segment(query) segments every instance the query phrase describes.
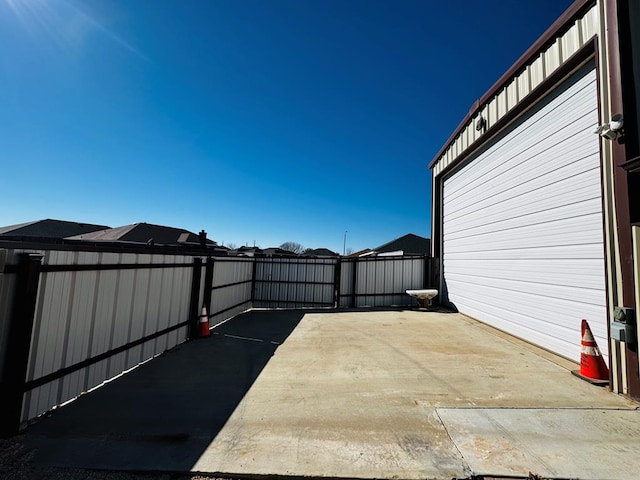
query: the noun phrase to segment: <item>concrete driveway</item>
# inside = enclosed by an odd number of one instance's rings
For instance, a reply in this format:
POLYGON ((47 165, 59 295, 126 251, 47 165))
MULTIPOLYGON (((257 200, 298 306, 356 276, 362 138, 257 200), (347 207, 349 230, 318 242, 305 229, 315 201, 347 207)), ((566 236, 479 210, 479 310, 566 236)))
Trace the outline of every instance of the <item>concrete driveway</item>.
POLYGON ((36 464, 121 470, 187 471, 256 476, 268 475, 357 478, 448 479, 485 475, 526 476, 531 472, 547 478, 617 479, 636 478, 640 467, 640 413, 633 402, 573 377, 568 371, 577 366, 458 314, 412 311, 362 311, 250 311, 218 327, 210 338, 184 344, 147 364, 62 408, 27 430, 26 443, 37 449, 36 464))

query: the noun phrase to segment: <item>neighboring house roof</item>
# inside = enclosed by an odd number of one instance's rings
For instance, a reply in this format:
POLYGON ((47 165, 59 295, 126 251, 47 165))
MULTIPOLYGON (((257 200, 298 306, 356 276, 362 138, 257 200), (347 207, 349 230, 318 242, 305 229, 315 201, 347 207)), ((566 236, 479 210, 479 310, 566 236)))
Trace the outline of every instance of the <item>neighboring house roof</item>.
POLYGON ((236 250, 239 252, 255 252, 259 253, 263 251, 258 247, 240 246, 242 247, 237 248, 236 250))
POLYGON ((44 219, 10 226, 0 227, 0 236, 9 237, 55 238, 60 239, 76 235, 84 234, 109 228, 108 226, 51 219, 44 219))
POLYGON ((255 247, 242 246, 235 249, 232 249, 227 252, 232 255, 252 257, 257 254, 262 254, 262 249, 255 247))
POLYGON ((405 235, 380 246, 374 249, 376 252, 380 253, 402 251, 405 255, 412 254, 429 255, 431 250, 431 243, 430 239, 409 233, 405 235))
MULTIPOLYGON (((141 243, 151 243, 157 245, 182 245, 187 244, 200 245, 200 239, 198 235, 183 229, 146 223, 142 222, 124 226, 68 237, 69 240, 104 241, 115 241, 141 243)), ((207 245, 212 246, 217 244, 209 239, 206 240, 207 245)))
POLYGON ((287 250, 282 249, 278 247, 272 247, 262 250, 262 253, 269 255, 275 255, 273 254, 280 255, 295 255, 295 253, 287 250))
POLYGON ((316 249, 311 249, 305 252, 305 255, 321 256, 330 257, 335 257, 339 256, 339 254, 330 250, 326 248, 318 248, 316 249))
POLYGON ((369 256, 375 253, 372 249, 367 248, 362 250, 346 255, 346 257, 358 257, 369 256))

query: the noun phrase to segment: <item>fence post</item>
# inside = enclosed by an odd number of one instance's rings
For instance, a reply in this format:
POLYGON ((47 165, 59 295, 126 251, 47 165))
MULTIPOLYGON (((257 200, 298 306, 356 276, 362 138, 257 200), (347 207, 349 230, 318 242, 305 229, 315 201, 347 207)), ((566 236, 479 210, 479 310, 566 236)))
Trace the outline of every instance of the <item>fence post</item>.
POLYGON ((0 417, 0 436, 4 438, 17 434, 20 429, 20 424, 27 369, 29 360, 31 337, 32 336, 42 258, 42 254, 30 254, 24 253, 19 255, 12 309, 9 319, 5 357, 3 365, 2 382, 0 389, 0 396, 3 400, 3 413, 0 417))
POLYGON ((431 287, 431 266, 430 257, 426 255, 424 256, 423 257, 423 289, 427 289, 431 287))
POLYGON ((334 300, 335 308, 340 308, 340 299, 341 277, 341 264, 342 262, 340 257, 338 257, 334 266, 334 300))
POLYGON ((439 288, 441 270, 440 258, 432 257, 430 262, 431 268, 431 276, 432 286, 435 288, 439 288))
POLYGON ((251 295, 251 305, 252 309, 254 307, 254 303, 256 300, 255 296, 256 288, 257 263, 257 259, 258 258, 254 257, 252 259, 253 263, 252 268, 252 274, 251 295))
POLYGON ((201 279, 202 259, 198 257, 193 259, 193 266, 190 303, 189 318, 189 340, 197 338, 198 334, 199 309, 200 307, 199 302, 199 298, 201 279))
POLYGON ((351 303, 353 308, 357 307, 356 302, 357 274, 358 258, 356 257, 353 261, 353 267, 352 288, 352 299, 351 303))
POLYGON ((208 257, 206 263, 205 275, 204 284, 204 292, 203 303, 207 306, 209 318, 213 315, 211 304, 213 283, 214 267, 214 261, 213 257, 208 257))

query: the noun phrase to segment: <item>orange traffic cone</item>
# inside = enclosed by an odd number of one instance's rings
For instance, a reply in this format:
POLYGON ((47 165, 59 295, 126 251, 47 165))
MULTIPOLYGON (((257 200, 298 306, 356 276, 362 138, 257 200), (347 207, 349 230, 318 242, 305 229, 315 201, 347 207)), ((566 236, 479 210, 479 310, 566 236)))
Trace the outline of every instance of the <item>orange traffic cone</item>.
POLYGON ((199 324, 199 331, 200 337, 208 337, 210 334, 209 323, 209 319, 206 307, 204 304, 202 307, 199 324))
POLYGON ((609 371, 607 367, 591 331, 587 321, 583 319, 581 328, 582 332, 582 343, 580 367, 580 371, 572 371, 573 374, 593 384, 600 385, 605 385, 609 383, 609 371))

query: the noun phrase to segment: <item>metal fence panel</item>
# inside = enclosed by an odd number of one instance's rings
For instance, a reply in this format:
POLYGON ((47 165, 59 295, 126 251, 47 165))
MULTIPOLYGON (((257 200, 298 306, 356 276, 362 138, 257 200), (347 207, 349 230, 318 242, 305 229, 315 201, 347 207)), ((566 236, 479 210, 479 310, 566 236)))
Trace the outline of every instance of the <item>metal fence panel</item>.
POLYGON ((333 258, 326 259, 314 258, 256 258, 256 265, 254 307, 292 308, 317 307, 333 307, 335 303, 335 272, 337 259, 333 258))
POLYGON ((179 255, 158 255, 97 252, 47 251, 44 257, 34 323, 27 377, 28 390, 24 398, 23 421, 71 398, 174 346, 185 339, 188 330, 186 325, 174 328, 188 321, 192 267, 192 257, 179 255), (103 360, 91 361, 105 355, 103 360))
MULTIPOLYGON (((78 251, 45 251, 35 306, 34 325, 27 369, 27 392, 24 397, 22 421, 31 418, 178 344, 186 338, 192 309, 191 301, 209 301, 210 323, 215 325, 253 306, 277 308, 334 307, 337 293, 339 307, 409 305, 415 302, 403 292, 407 289, 424 288, 428 260, 423 257, 379 257, 354 259, 316 258, 217 258, 200 268, 200 290, 191 293, 194 257, 188 255, 78 251), (208 271, 211 291, 207 293, 203 281, 208 271)), ((15 271, 0 274, 0 335, 5 331, 13 294, 15 271)))
POLYGON ((253 259, 227 259, 219 258, 215 260, 214 267, 213 288, 240 282, 252 280, 253 264, 253 259))
POLYGON ((339 306, 343 308, 351 307, 414 306, 417 302, 405 293, 407 289, 420 289, 426 287, 429 258, 425 257, 370 257, 354 259, 343 259, 341 269, 339 306))
POLYGON ((382 306, 402 306, 415 305, 416 301, 405 293, 407 289, 417 289, 424 288, 426 261, 426 257, 376 257, 358 261, 356 275, 356 307, 369 306, 373 307, 382 306))
POLYGON ((251 308, 251 301, 254 259, 231 259, 219 258, 214 260, 213 273, 211 303, 209 310, 211 324, 216 325, 239 313, 251 308))

